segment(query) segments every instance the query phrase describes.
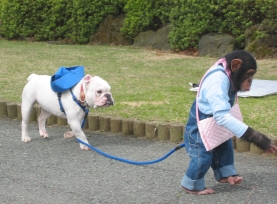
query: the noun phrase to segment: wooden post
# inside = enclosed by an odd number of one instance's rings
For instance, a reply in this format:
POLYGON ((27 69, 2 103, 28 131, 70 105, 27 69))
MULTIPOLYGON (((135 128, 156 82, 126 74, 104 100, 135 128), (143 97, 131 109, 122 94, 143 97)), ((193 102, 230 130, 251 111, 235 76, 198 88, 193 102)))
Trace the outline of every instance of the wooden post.
POLYGON ((17 104, 13 102, 9 102, 8 104, 7 102, 7 113, 9 118, 17 118, 17 104))
POLYGON ((57 124, 57 116, 53 115, 51 115, 48 119, 47 117, 46 124, 49 125, 57 124))
POLYGON ((89 113, 88 116, 88 122, 89 130, 91 131, 95 131, 99 130, 99 115, 97 115, 94 113, 89 113))
POLYGON ((122 133, 127 136, 128 135, 133 135, 134 133, 133 124, 133 120, 127 119, 122 119, 122 133))
POLYGON ((9 115, 8 114, 7 109, 7 101, 2 101, 1 99, 0 104, 0 117, 5 116, 9 115))
POLYGON ((17 119, 22 120, 21 106, 21 104, 17 104, 17 119))
POLYGON ((183 133, 184 125, 182 124, 177 123, 175 124, 170 125, 170 141, 175 142, 179 142, 183 140, 183 133))
POLYGON ((250 143, 244 140, 237 138, 236 139, 236 150, 239 152, 246 152, 250 151, 250 143))
POLYGON ((134 126, 133 125, 134 129, 134 136, 136 137, 140 137, 145 136, 145 122, 139 120, 135 120, 133 124, 134 126))
POLYGON ((147 139, 154 139, 157 135, 157 130, 158 122, 151 121, 149 122, 145 122, 145 135, 147 139))
POLYGON ((99 119, 99 127, 100 131, 105 132, 111 131, 110 130, 110 118, 106 116, 100 116, 99 119))
POLYGON ((111 132, 117 133, 122 132, 122 120, 121 118, 113 117, 110 119, 110 128, 111 132))
POLYGON ((166 122, 164 123, 160 123, 158 126, 158 139, 161 140, 169 140, 170 138, 170 123, 166 122))

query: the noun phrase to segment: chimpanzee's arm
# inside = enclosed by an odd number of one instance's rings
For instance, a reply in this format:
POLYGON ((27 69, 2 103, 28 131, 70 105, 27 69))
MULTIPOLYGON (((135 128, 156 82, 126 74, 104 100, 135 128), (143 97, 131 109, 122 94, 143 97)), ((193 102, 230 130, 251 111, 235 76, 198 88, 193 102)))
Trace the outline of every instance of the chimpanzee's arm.
POLYGON ((252 142, 262 149, 265 150, 266 150, 270 149, 272 142, 267 136, 257 131, 256 131, 250 127, 249 126, 245 133, 241 136, 241 139, 243 139, 249 142, 252 142))

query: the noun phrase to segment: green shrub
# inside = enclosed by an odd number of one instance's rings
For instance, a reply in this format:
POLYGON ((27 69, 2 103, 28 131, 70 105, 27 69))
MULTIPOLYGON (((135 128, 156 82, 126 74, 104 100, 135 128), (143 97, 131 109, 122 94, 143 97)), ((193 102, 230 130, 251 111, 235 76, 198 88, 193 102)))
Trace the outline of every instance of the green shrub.
POLYGON ((189 0, 129 0, 124 7, 124 10, 126 17, 123 27, 121 30, 126 37, 132 40, 141 32, 150 29, 155 30, 170 21, 172 28, 169 38, 172 46, 175 50, 182 50, 190 48, 197 48, 201 36, 210 33, 226 33, 232 35, 236 38, 236 47, 243 48, 245 43, 245 39, 244 32, 246 28, 261 22, 268 16, 270 12, 275 13, 276 9, 270 9, 275 2, 274 0, 189 0))
POLYGON ((276 39, 277 33, 277 15, 276 11, 277 7, 277 1, 271 0, 270 2, 266 2, 271 4, 267 7, 270 7, 270 9, 265 12, 267 12, 267 16, 266 17, 262 22, 259 30, 256 31, 256 39, 262 40, 264 43, 265 44, 270 47, 277 47, 277 37, 276 39))
POLYGON ((216 29, 221 21, 219 17, 213 15, 216 6, 212 4, 210 0, 160 0, 129 0, 124 7, 124 11, 126 16, 123 27, 121 30, 126 37, 132 40, 141 32, 151 29, 152 30, 156 30, 170 21, 172 27, 172 31, 169 36, 173 48, 177 50, 182 50, 191 47, 196 47, 200 37, 203 33, 207 33, 211 30, 216 30, 216 29))
POLYGON ((67 0, 0 0, 0 34, 9 39, 21 37, 32 37, 38 40, 68 40, 78 44, 84 44, 88 42, 91 34, 95 32, 98 26, 107 15, 115 15, 121 13, 125 13, 125 19, 121 31, 127 39, 133 40, 140 32, 148 30, 156 30, 170 22, 172 29, 169 38, 172 48, 178 51, 190 48, 197 48, 201 36, 210 33, 226 33, 236 37, 237 48, 243 48, 245 43, 245 37, 244 32, 246 28, 256 24, 262 23, 265 29, 256 34, 260 38, 270 35, 275 32, 277 19, 276 8, 276 0, 168 0, 67 0))
POLYGON ((18 27, 21 22, 23 21, 20 17, 20 5, 14 6, 13 7, 12 3, 9 3, 9 0, 2 0, 0 3, 0 18, 1 22, 0 33, 1 34, 9 39, 19 37, 18 27), (14 13, 18 13, 17 19, 14 15, 14 13))
POLYGON ((20 37, 32 37, 36 40, 55 40, 63 37, 66 32, 67 28, 65 27, 65 23, 70 16, 70 14, 67 9, 70 4, 65 0, 50 0, 46 1, 42 0, 13 0, 11 1, 7 0, 3 0, 1 3, 0 19, 2 19, 1 34, 9 39, 14 39, 20 37))
POLYGON ((256 1, 250 0, 233 0, 228 2, 228 4, 222 5, 222 10, 224 14, 224 20, 221 26, 223 32, 232 34, 236 39, 237 45, 239 48, 243 48, 245 44, 245 38, 244 31, 251 26, 261 23, 265 19, 273 1, 271 0, 254 0, 256 1))
POLYGON ((117 1, 103 0, 102 1, 96 0, 73 0, 73 8, 71 17, 67 23, 69 30, 67 37, 71 39, 74 42, 82 44, 89 42, 90 35, 95 31, 97 27, 103 20, 107 15, 112 14, 118 14, 121 9, 117 5, 121 5, 121 1, 117 1))
POLYGON ((175 4, 171 11, 170 19, 173 29, 170 35, 171 44, 175 49, 180 50, 190 48, 192 47, 197 48, 200 37, 208 33, 226 33, 232 35, 236 38, 237 46, 239 48, 243 48, 245 43, 245 38, 244 33, 245 29, 251 26, 262 22, 267 16, 269 10, 273 11, 271 8, 275 0, 197 0, 175 0, 175 4))
POLYGON ((67 21, 71 18, 71 14, 73 9, 72 1, 64 0, 48 0, 49 6, 50 7, 48 12, 44 19, 44 21, 40 29, 40 30, 41 31, 36 34, 36 40, 70 40, 66 38, 67 33, 69 32, 69 28, 67 24, 67 21))
POLYGON ((218 11, 218 6, 210 3, 210 0, 203 0, 199 1, 191 0, 176 0, 176 2, 170 13, 170 19, 172 26, 172 31, 169 36, 173 48, 177 50, 181 50, 193 47, 197 47, 199 40, 202 35, 210 32, 214 32, 218 27, 222 20, 220 15, 213 15, 218 11))
POLYGON ((124 22, 121 32, 125 35, 126 38, 133 40, 140 32, 148 30, 156 30, 165 24, 169 22, 169 16, 172 5, 173 4, 171 0, 128 0, 126 4, 123 9, 126 16, 124 22))
POLYGON ((117 14, 122 10, 123 4, 126 0, 101 0, 103 1, 95 0, 10 0, 2 0, 0 10, 1 28, 0 33, 5 37, 9 39, 13 39, 21 37, 33 37, 37 40, 48 40, 65 39, 81 44, 89 42, 90 35, 94 32, 103 19, 105 17, 110 14, 117 14))

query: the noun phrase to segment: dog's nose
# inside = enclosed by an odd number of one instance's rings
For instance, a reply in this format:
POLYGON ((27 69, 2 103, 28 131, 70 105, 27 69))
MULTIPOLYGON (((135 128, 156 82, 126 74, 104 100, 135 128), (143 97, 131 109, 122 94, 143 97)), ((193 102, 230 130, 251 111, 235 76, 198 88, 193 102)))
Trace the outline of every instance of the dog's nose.
POLYGON ((105 94, 106 99, 107 97, 107 102, 109 105, 113 105, 113 103, 114 105, 113 100, 110 94, 105 94))
POLYGON ((108 99, 112 98, 111 97, 111 95, 109 94, 105 94, 105 97, 108 99))

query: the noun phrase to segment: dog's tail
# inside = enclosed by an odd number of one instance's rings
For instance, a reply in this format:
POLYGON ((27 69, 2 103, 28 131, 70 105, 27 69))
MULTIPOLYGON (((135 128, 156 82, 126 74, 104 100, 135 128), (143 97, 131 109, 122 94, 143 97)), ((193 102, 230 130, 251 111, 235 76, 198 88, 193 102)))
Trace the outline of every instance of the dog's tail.
POLYGON ((39 75, 32 73, 27 79, 28 82, 33 78, 39 75))

